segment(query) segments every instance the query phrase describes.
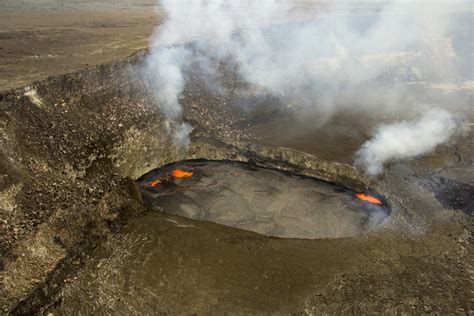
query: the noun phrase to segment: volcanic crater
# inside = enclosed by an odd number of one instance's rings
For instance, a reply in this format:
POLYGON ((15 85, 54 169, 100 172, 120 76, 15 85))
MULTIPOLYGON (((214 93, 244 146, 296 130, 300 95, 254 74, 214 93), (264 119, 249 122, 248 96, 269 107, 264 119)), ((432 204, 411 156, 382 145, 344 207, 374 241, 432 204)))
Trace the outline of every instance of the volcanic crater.
MULTIPOLYGON (((421 179, 441 160, 453 179, 472 169, 473 138, 436 152, 438 160, 393 164, 388 172, 377 178, 369 178, 352 166, 337 160, 327 146, 337 139, 325 137, 324 129, 314 139, 324 150, 303 151, 259 138, 255 124, 285 120, 285 101, 240 81, 230 65, 221 64, 222 91, 216 92, 207 87, 199 68, 188 68, 186 86, 182 98, 184 120, 192 125, 191 144, 185 151, 171 142, 166 131, 166 120, 155 105, 148 82, 138 75, 149 50, 144 50, 121 62, 93 67, 70 74, 50 78, 0 94, 1 169, 0 188, 3 311, 20 314, 40 311, 46 313, 218 313, 338 313, 343 300, 354 312, 381 311, 412 312, 413 301, 438 312, 470 309, 469 291, 458 291, 471 287, 465 257, 468 253, 472 220, 468 214, 451 209, 435 197, 443 193, 410 178, 421 179), (235 106, 242 103, 260 105, 251 110, 235 106)), ((346 152, 352 152, 360 140, 347 145, 346 152)), ((333 124, 347 121, 342 114, 333 124)), ((354 122, 360 130, 368 122, 354 122)))

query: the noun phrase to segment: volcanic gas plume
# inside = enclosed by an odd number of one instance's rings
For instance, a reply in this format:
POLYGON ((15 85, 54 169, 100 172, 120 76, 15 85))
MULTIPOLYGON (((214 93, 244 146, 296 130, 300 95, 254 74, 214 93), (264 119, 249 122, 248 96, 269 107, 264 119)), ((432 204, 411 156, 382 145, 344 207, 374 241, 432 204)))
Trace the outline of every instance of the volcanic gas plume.
POLYGON ((153 51, 149 56, 145 72, 155 92, 156 103, 169 121, 168 130, 174 142, 185 146, 189 143, 190 125, 182 121, 180 96, 185 86, 184 69, 191 61, 196 62, 208 78, 207 83, 216 90, 217 62, 232 60, 244 81, 278 97, 282 96, 297 104, 296 111, 314 113, 314 124, 323 124, 335 114, 349 110, 360 115, 359 120, 365 117, 383 117, 386 113, 404 119, 433 108, 439 108, 438 117, 430 112, 421 118, 420 123, 387 125, 376 130, 374 139, 365 144, 358 154, 358 161, 372 174, 379 172, 386 160, 410 158, 424 153, 449 140, 457 128, 450 116, 450 104, 427 104, 417 95, 411 92, 399 82, 413 82, 426 85, 445 83, 458 84, 473 79, 473 72, 464 70, 472 66, 469 41, 459 40, 453 45, 453 39, 459 39, 459 30, 465 28, 455 10, 469 8, 468 0, 442 1, 427 5, 421 1, 394 0, 374 3, 359 1, 353 6, 346 2, 341 12, 340 2, 325 2, 315 11, 299 10, 301 5, 294 1, 266 0, 262 1, 200 0, 162 0, 158 7, 167 13, 166 23, 157 28, 152 39, 153 51), (364 5, 375 8, 372 13, 365 16, 346 14, 364 5), (195 44, 198 54, 185 45, 170 45, 191 39, 202 39, 195 44), (402 134, 403 140, 392 136, 402 134), (427 116, 435 122, 428 123, 427 116), (427 134, 434 132, 431 139, 427 134))
POLYGON ((357 152, 357 163, 367 170, 368 174, 376 174, 382 171, 384 162, 410 158, 426 153, 432 150, 437 146, 447 141, 458 131, 458 127, 464 125, 461 121, 448 112, 443 110, 430 110, 423 115, 418 121, 407 121, 386 125, 381 125, 376 129, 374 137, 370 140, 363 144, 362 148, 357 152))

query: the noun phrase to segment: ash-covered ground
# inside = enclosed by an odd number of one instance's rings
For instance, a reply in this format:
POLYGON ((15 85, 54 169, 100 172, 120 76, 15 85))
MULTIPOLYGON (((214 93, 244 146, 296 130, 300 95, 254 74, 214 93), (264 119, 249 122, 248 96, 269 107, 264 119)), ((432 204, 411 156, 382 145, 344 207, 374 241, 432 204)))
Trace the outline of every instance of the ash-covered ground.
POLYGON ((0 91, 23 86, 33 81, 60 74, 71 72, 92 65, 115 61, 130 55, 138 49, 146 47, 154 27, 160 20, 156 18, 153 8, 154 1, 125 1, 121 2, 109 1, 94 2, 90 1, 49 1, 45 0, 37 1, 9 1, 0 2, 0 70, 2 74, 0 81, 0 91))
MULTIPOLYGON (((225 93, 208 90, 199 69, 189 69, 186 75, 186 86, 181 98, 184 120, 194 126, 189 151, 182 151, 169 141, 164 117, 155 105, 150 87, 138 74, 147 52, 142 51, 129 58, 32 83, 30 80, 66 72, 61 66, 71 58, 70 36, 56 37, 54 42, 63 49, 54 63, 48 61, 27 63, 20 46, 8 44, 35 34, 47 39, 51 28, 45 33, 33 26, 28 30, 3 32, 2 67, 10 71, 1 87, 8 88, 29 85, 0 94, 0 194, 1 304, 3 313, 51 312, 57 314, 99 312, 104 314, 183 313, 211 314, 236 313, 364 314, 369 313, 471 313, 474 308, 472 300, 472 238, 473 226, 470 193, 474 184, 474 144, 472 134, 460 136, 423 157, 389 164, 379 177, 369 177, 349 165, 355 151, 369 136, 369 128, 383 118, 354 119, 353 113, 339 114, 324 126, 315 126, 297 116, 286 98, 277 98, 239 81, 229 68, 223 67, 221 78, 225 93), (274 238, 217 224, 189 219, 150 210, 144 204, 135 180, 152 169, 177 161, 196 158, 241 161, 315 177, 357 190, 373 189, 385 196, 392 210, 390 218, 375 230, 354 237, 316 240, 274 238), (87 299, 90 304, 77 304, 76 297, 87 299), (235 105, 258 104, 250 109, 235 105), (291 128, 298 124, 308 127, 300 130, 291 128)), ((472 106, 472 90, 413 87, 428 99, 460 100, 459 107, 472 106)), ((125 49, 118 48, 90 57, 96 64, 121 58, 145 43, 147 35, 125 49)), ((116 31, 123 43, 135 38, 133 24, 116 31)), ((77 62, 71 70, 81 68, 90 61, 79 51, 70 60, 77 62)), ((84 52, 104 45, 99 35, 84 52)), ((99 31, 85 31, 89 35, 106 34, 99 31)), ((466 118, 473 123, 474 114, 466 118)))

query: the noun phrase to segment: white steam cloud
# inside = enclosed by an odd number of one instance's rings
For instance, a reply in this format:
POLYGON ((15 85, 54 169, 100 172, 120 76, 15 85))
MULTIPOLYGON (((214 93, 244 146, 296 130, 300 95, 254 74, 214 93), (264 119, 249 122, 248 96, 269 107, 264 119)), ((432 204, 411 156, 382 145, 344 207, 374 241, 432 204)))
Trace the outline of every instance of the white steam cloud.
POLYGON ((182 72, 182 68, 183 64, 186 59, 187 51, 178 47, 169 47, 156 51, 147 61, 147 72, 148 80, 152 83, 156 101, 167 120, 166 128, 174 143, 180 146, 187 146, 189 143, 189 133, 193 130, 190 125, 181 121, 182 115, 182 108, 179 102, 179 97, 184 88, 185 83, 182 72))
POLYGON ((361 149, 356 153, 357 158, 356 162, 367 170, 368 173, 373 175, 381 172, 385 162, 412 158, 429 152, 435 149, 435 147, 449 140, 457 130, 459 123, 452 114, 446 111, 437 109, 428 110, 418 121, 405 121, 387 125, 381 125, 375 130, 375 134, 373 138, 362 145, 361 149))
MULTIPOLYGON (((217 76, 216 60, 231 60, 237 65, 240 76, 248 82, 278 96, 283 95, 298 103, 300 109, 317 113, 316 119, 323 123, 335 113, 349 109, 371 113, 405 113, 408 109, 416 111, 420 105, 412 95, 406 95, 403 88, 394 88, 398 82, 449 83, 461 81, 458 70, 471 64, 459 64, 459 56, 453 45, 453 13, 460 8, 469 8, 470 0, 436 1, 357 1, 356 5, 346 1, 319 1, 311 5, 312 10, 302 9, 302 2, 286 0, 161 0, 157 7, 166 13, 166 21, 156 29, 152 42, 154 49, 148 59, 146 73, 154 89, 157 103, 169 122, 169 131, 175 142, 182 145, 188 144, 191 127, 182 121, 182 109, 179 98, 185 86, 184 70, 193 59, 209 77, 217 76), (192 47, 185 45, 171 45, 186 42, 192 39, 201 39, 192 47), (352 12, 362 8, 362 14, 352 12), (365 93, 355 93, 363 87, 365 93)), ((453 119, 449 113, 441 111, 428 112, 419 122, 389 125, 378 129, 375 138, 364 145, 359 154, 360 161, 373 173, 379 171, 385 160, 408 158, 420 154, 449 139, 454 132, 453 119), (405 147, 392 140, 397 128, 405 135, 405 147), (409 140, 411 135, 423 136, 423 141, 409 140), (436 135, 426 136, 428 131, 436 135), (375 144, 384 144, 379 149, 375 144)), ((469 53, 469 48, 459 50, 469 53)))

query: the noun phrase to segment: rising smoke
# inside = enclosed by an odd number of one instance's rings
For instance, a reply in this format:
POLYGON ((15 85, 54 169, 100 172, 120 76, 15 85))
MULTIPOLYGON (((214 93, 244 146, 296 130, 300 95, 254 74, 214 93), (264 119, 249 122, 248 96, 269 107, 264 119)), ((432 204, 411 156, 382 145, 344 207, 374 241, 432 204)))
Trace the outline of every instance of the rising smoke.
MULTIPOLYGON (((406 113, 407 109, 418 110, 416 100, 404 94, 404 89, 392 87, 401 82, 445 83, 459 81, 459 59, 452 43, 453 10, 469 5, 469 1, 409 1, 403 0, 381 1, 359 1, 353 5, 348 2, 320 1, 315 10, 303 10, 300 2, 285 0, 240 1, 230 0, 161 0, 158 7, 166 12, 166 22, 157 28, 151 42, 155 48, 148 60, 146 72, 155 91, 156 101, 169 122, 169 131, 176 143, 187 145, 192 127, 182 121, 182 109, 178 99, 185 86, 184 71, 193 56, 208 76, 215 76, 214 60, 233 60, 238 67, 239 74, 249 83, 276 95, 284 95, 297 101, 301 110, 309 109, 317 114, 315 120, 323 123, 336 113, 350 108, 372 113, 406 113), (196 38, 202 39, 194 45, 201 54, 198 59, 187 45, 170 45, 196 38), (342 92, 355 91, 362 88, 367 92, 349 97, 351 102, 337 102, 342 92), (354 14, 353 11, 362 8, 364 13, 354 14), (374 9, 377 14, 366 14, 374 9)), ((385 160, 412 157, 428 151, 438 144, 448 140, 454 132, 451 115, 446 110, 429 112, 416 123, 401 123, 379 128, 374 139, 365 144, 358 155, 360 163, 364 163, 372 174, 379 171, 385 160), (406 135, 424 135, 424 128, 430 128, 441 134, 430 140, 423 138, 409 141, 409 146, 386 146, 387 153, 380 153, 385 149, 374 146, 385 141, 394 144, 391 138, 398 128, 406 135), (372 164, 366 159, 376 159, 372 164)), ((446 107, 437 103, 436 107, 446 107)))
POLYGON ((461 125, 459 121, 450 113, 444 110, 433 109, 426 112, 419 120, 413 121, 404 121, 386 125, 382 125, 376 128, 374 137, 362 145, 361 149, 356 154, 356 163, 365 168, 368 173, 373 175, 381 172, 385 162, 412 158, 430 152, 439 145, 449 140, 457 130, 457 127, 461 125))

